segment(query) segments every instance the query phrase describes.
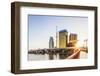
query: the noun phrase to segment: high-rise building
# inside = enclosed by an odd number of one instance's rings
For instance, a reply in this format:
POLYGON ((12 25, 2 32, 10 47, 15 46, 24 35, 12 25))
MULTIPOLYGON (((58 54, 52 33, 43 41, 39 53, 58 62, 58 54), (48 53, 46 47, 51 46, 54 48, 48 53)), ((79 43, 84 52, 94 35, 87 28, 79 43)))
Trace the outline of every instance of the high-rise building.
POLYGON ((71 33, 69 36, 69 43, 73 45, 71 46, 75 46, 77 42, 77 34, 71 33))
POLYGON ((53 37, 50 37, 49 42, 49 48, 54 48, 54 42, 53 37))
POLYGON ((68 34, 67 30, 64 29, 64 30, 59 31, 59 48, 66 48, 67 47, 68 39, 68 34))

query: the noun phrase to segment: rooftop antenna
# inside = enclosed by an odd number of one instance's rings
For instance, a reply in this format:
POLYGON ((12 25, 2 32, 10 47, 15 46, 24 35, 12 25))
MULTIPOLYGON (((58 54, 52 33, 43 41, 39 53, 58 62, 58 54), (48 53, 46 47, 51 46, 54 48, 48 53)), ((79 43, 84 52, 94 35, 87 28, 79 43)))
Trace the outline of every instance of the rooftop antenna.
POLYGON ((56 27, 56 49, 57 47, 57 25, 56 27))

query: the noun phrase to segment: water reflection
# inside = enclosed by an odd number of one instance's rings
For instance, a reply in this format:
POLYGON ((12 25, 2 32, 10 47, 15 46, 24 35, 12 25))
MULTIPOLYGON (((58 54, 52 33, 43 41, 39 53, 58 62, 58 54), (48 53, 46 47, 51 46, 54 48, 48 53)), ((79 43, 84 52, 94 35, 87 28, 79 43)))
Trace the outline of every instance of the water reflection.
POLYGON ((63 49, 59 50, 54 51, 56 50, 46 50, 48 49, 44 50, 38 51, 40 50, 36 51, 33 51, 29 52, 28 56, 28 60, 56 60, 65 59, 72 54, 73 54, 73 49, 69 50, 71 49, 67 50, 63 49))

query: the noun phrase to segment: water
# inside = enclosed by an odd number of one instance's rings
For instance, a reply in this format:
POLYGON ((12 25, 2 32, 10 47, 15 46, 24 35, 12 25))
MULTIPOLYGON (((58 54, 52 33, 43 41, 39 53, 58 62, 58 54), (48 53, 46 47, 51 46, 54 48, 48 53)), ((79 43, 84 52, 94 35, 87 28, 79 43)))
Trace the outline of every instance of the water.
POLYGON ((63 55, 55 54, 57 55, 49 54, 43 54, 45 55, 40 54, 36 55, 38 54, 28 54, 28 59, 29 61, 36 60, 56 60, 63 59, 67 58, 67 55, 63 55))
POLYGON ((85 59, 88 58, 88 53, 87 53, 83 51, 80 52, 80 57, 81 59, 85 59))
MULTIPOLYGON (((28 54, 28 59, 29 61, 36 60, 34 61, 41 60, 55 60, 66 59, 70 54, 68 56, 68 53, 64 54, 28 54)), ((80 53, 80 57, 78 58, 83 59, 87 58, 87 53, 82 51, 80 53)))

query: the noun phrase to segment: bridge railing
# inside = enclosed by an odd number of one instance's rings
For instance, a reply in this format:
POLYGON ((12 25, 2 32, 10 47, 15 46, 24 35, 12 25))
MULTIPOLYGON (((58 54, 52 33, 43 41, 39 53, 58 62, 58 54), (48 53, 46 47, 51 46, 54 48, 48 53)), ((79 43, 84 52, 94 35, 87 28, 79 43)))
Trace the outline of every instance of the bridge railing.
POLYGON ((75 52, 71 55, 68 57, 66 58, 69 59, 79 59, 80 55, 80 50, 76 49, 78 50, 74 50, 77 52, 75 52))

